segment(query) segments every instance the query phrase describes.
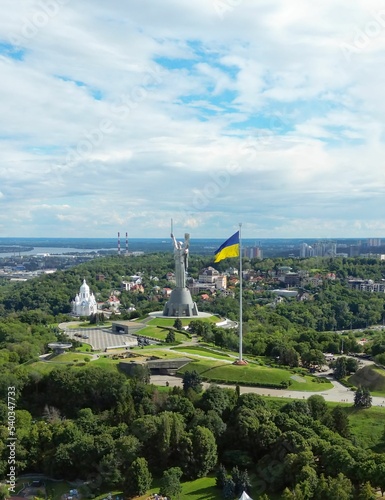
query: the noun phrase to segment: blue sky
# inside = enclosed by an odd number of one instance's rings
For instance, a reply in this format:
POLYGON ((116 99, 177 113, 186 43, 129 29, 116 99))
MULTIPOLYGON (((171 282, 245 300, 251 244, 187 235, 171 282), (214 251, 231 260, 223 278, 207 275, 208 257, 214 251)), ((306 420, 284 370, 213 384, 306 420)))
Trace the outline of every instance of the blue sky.
POLYGON ((384 144, 385 9, 380 1, 360 0, 348 6, 341 0, 287 2, 283 0, 170 0, 137 2, 90 0, 27 0, 23 3, 4 0, 0 25, 0 153, 0 236, 111 237, 127 230, 130 237, 167 237, 171 217, 178 232, 189 231, 193 237, 229 237, 242 221, 245 238, 286 237, 385 237, 384 198, 385 187, 384 144))

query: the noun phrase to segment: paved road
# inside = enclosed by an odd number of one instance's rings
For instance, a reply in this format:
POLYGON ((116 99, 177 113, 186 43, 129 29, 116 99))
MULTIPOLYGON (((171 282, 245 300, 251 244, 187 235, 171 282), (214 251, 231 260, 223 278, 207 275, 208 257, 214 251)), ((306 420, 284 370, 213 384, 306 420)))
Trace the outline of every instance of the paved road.
MULTIPOLYGON (((246 393, 255 393, 266 396, 283 397, 297 399, 306 399, 314 394, 323 396, 326 401, 350 403, 353 404, 354 400, 354 393, 336 381, 332 380, 333 388, 322 392, 315 392, 295 391, 275 389, 271 389, 254 387, 240 386, 241 394, 246 393)), ((151 375, 151 383, 160 386, 166 386, 167 381, 171 387, 182 387, 182 379, 178 377, 163 375, 151 375)), ((372 406, 381 406, 385 407, 385 398, 381 397, 372 397, 372 406)), ((235 389, 235 385, 231 385, 221 384, 220 387, 235 389)), ((211 383, 204 382, 204 388, 208 388, 211 383)))
MULTIPOLYGON (((82 340, 86 343, 90 343, 94 350, 103 350, 107 347, 137 346, 137 338, 130 335, 112 333, 110 329, 69 329, 68 326, 72 323, 63 323, 58 326, 70 337, 76 340, 82 340), (74 335, 77 333, 88 335, 90 339, 83 339, 74 335)), ((322 395, 328 401, 350 403, 354 403, 354 392, 348 389, 341 384, 330 377, 328 373, 322 375, 327 376, 333 385, 333 388, 322 392, 314 392, 296 391, 251 387, 241 386, 241 393, 255 393, 268 396, 285 397, 300 399, 305 399, 314 394, 322 395)), ((182 386, 182 379, 177 377, 162 375, 151 376, 151 382, 157 385, 165 386, 167 381, 171 386, 182 386)), ((199 345, 197 337, 193 336, 191 340, 183 343, 178 346, 178 350, 183 354, 188 355, 188 353, 183 353, 183 347, 188 346, 199 345)), ((372 402, 373 406, 381 406, 385 407, 385 397, 372 397, 372 402)), ((360 366, 374 363, 368 360, 360 360, 360 366)), ((135 332, 139 332, 145 325, 138 323, 135 332)), ((200 357, 207 359, 217 360, 217 358, 210 358, 206 356, 200 356, 194 353, 194 356, 200 357)), ((221 385, 221 387, 235 388, 235 385, 221 385)), ((204 387, 209 387, 210 383, 204 383, 204 387)), ((230 358, 229 363, 234 362, 230 358)), ((78 322, 74 322, 71 324, 78 324, 78 322)), ((166 346, 162 349, 168 349, 166 346)))

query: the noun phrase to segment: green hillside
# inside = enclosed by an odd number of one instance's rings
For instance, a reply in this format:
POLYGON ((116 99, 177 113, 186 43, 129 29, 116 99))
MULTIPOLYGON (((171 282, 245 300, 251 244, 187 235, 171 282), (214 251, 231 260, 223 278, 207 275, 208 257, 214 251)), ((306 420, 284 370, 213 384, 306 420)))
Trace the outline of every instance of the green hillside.
POLYGON ((372 392, 385 392, 385 370, 378 368, 373 365, 363 367, 359 370, 348 379, 350 383, 357 387, 361 386, 368 388, 372 392))

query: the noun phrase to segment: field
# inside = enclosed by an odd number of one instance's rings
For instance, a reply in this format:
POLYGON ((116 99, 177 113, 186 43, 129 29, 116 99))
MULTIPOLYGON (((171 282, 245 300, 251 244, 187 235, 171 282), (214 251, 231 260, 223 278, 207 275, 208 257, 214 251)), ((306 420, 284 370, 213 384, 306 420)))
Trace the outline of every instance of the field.
POLYGON ((71 324, 66 326, 67 329, 77 329, 81 328, 83 329, 101 327, 111 327, 112 323, 111 321, 105 322, 101 322, 96 325, 97 324, 90 324, 89 321, 85 321, 87 322, 79 322, 71 324))
MULTIPOLYGON (((215 488, 215 477, 205 477, 192 481, 182 482, 182 492, 180 496, 181 500, 187 498, 193 500, 221 500, 223 497, 220 490, 215 488)), ((156 481, 154 481, 155 487, 148 491, 147 494, 136 498, 136 500, 146 500, 151 494, 155 493, 159 493, 159 483, 156 481)))
MULTIPOLYGON (((164 342, 165 341, 168 334, 168 330, 161 329, 156 326, 146 326, 146 327, 138 331, 138 335, 142 336, 146 336, 154 338, 164 342)), ((183 334, 176 331, 175 332, 175 338, 176 342, 185 342, 189 340, 187 336, 183 334)))
POLYGON ((211 349, 199 346, 186 346, 182 347, 176 347, 170 348, 174 351, 191 355, 204 356, 217 359, 226 359, 231 361, 230 356, 225 353, 221 353, 211 349))
POLYGON ((86 343, 82 343, 80 347, 75 348, 75 351, 80 352, 92 352, 92 348, 90 344, 86 343))
MULTIPOLYGON (((223 500, 223 495, 221 490, 215 487, 215 477, 211 476, 193 480, 195 481, 187 481, 182 483, 182 492, 180 496, 180 500, 223 500)), ((159 493, 159 484, 157 486, 148 491, 147 494, 140 497, 136 497, 136 500, 147 500, 152 493, 159 493)), ((251 497, 256 500, 259 496, 257 491, 253 491, 253 487, 251 490, 251 497)), ((269 495, 270 500, 277 500, 281 497, 273 494, 269 495)), ((253 483, 253 475, 250 473, 251 482, 253 483)), ((155 486, 158 481, 154 481, 155 486)))
POLYGON ((185 357, 180 353, 175 352, 170 349, 169 350, 167 349, 155 348, 155 350, 153 346, 145 346, 143 349, 139 347, 137 347, 131 350, 133 352, 137 354, 143 355, 144 357, 149 356, 155 356, 162 359, 174 359, 178 358, 185 357))
MULTIPOLYGON (((148 325, 155 326, 173 326, 175 322, 175 318, 154 318, 147 322, 148 325)), ((196 318, 200 320, 198 321, 209 322, 213 322, 215 323, 221 321, 221 318, 218 316, 213 315, 213 316, 201 318, 196 318)), ((188 326, 192 320, 191 318, 180 318, 182 323, 182 326, 188 326)))
POLYGON ((371 391, 372 395, 381 396, 385 396, 385 370, 376 367, 372 365, 363 367, 359 370, 347 380, 356 387, 360 386, 367 387, 371 391))
POLYGON ((332 388, 332 384, 326 380, 324 383, 314 381, 313 377, 307 376, 303 377, 304 382, 299 382, 295 380, 291 379, 292 373, 288 370, 277 368, 271 368, 250 364, 242 367, 224 363, 206 360, 194 361, 181 368, 178 373, 182 374, 187 371, 195 370, 207 379, 225 383, 251 385, 267 386, 272 385, 278 386, 283 382, 290 382, 290 390, 303 391, 324 391, 332 388))
POLYGON ((120 360, 113 360, 110 358, 105 358, 101 355, 98 359, 87 362, 83 359, 86 357, 91 358, 91 355, 68 352, 57 356, 50 361, 39 361, 29 364, 27 368, 28 372, 37 372, 43 375, 49 373, 53 368, 62 367, 64 368, 68 366, 78 367, 80 369, 91 365, 94 366, 101 366, 107 370, 117 371, 117 366, 120 360))
POLYGON ((356 439, 358 445, 364 448, 369 448, 378 453, 385 453, 385 429, 384 425, 385 417, 385 409, 380 407, 373 407, 366 409, 356 409, 350 406, 344 410, 348 413, 352 433, 356 439))

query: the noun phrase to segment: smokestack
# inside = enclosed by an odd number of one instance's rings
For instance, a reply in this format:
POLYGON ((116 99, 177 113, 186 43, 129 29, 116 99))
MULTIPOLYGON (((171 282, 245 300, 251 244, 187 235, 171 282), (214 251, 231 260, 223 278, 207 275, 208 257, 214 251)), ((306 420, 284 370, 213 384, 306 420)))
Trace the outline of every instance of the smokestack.
POLYGON ((120 232, 118 232, 118 255, 122 254, 121 253, 120 238, 120 232))
POLYGON ((128 234, 126 231, 126 247, 125 251, 127 257, 128 254, 128 234))

